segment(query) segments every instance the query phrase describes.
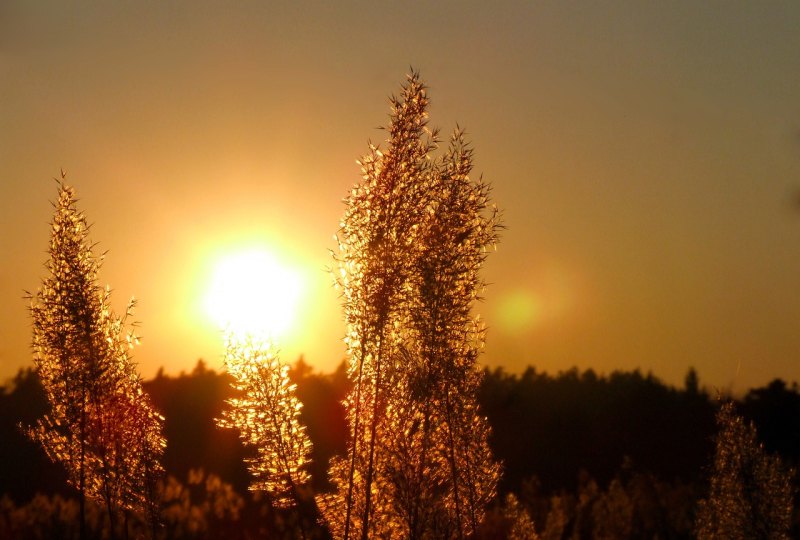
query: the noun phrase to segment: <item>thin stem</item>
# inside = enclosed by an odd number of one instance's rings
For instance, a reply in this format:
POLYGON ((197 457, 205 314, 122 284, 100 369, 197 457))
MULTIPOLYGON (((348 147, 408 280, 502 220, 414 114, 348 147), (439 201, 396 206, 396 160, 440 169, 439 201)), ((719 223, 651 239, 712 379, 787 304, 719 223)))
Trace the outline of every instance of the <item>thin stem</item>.
POLYGON ((360 425, 361 397, 363 373, 363 366, 365 350, 364 350, 363 340, 360 345, 360 350, 357 382, 356 387, 356 401, 353 413, 355 418, 352 436, 352 445, 350 460, 350 465, 348 479, 348 488, 346 502, 346 512, 344 532, 344 540, 348 540, 353 502, 354 479, 355 473, 355 465, 357 453, 358 435, 360 425))
POLYGON ((383 325, 381 325, 381 331, 379 335, 378 348, 378 352, 375 362, 375 367, 376 375, 372 415, 370 428, 369 455, 365 481, 365 502, 364 515, 362 521, 362 527, 361 540, 368 540, 369 522, 369 515, 371 508, 371 496, 372 492, 371 488, 373 479, 375 447, 375 440, 377 432, 379 401, 379 394, 382 377, 381 362, 383 354, 383 325))

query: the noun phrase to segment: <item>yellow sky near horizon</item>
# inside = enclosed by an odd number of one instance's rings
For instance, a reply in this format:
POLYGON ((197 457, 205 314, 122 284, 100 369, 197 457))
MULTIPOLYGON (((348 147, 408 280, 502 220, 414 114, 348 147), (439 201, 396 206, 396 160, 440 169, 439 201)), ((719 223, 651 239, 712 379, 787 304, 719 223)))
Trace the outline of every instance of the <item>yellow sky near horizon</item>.
POLYGON ((312 2, 283 3, 146 2, 87 5, 10 1, 0 6, 0 245, 0 380, 31 363, 29 322, 22 290, 35 289, 42 273, 56 175, 63 166, 93 227, 92 238, 109 251, 101 279, 112 286, 117 308, 136 295, 143 345, 135 352, 144 374, 191 369, 199 357, 220 368, 223 339, 202 309, 204 286, 221 254, 260 244, 297 270, 309 287, 295 326, 282 338, 283 357, 292 360, 301 354, 318 369, 331 370, 344 357, 343 327, 336 293, 326 272, 345 194, 358 179, 357 160, 371 140, 380 142, 388 111, 387 96, 397 90, 411 64, 430 86, 431 123, 447 133, 458 123, 466 128, 476 150, 476 172, 491 182, 507 226, 498 249, 488 259, 486 301, 477 308, 490 327, 483 362, 516 371, 529 364, 550 372, 577 367, 605 371, 640 368, 678 385, 691 365, 705 384, 742 389, 778 377, 800 381, 800 296, 795 287, 800 268, 800 100, 800 6, 790 2, 680 2, 654 6, 622 1, 600 6, 585 3, 449 2, 388 5, 312 2))

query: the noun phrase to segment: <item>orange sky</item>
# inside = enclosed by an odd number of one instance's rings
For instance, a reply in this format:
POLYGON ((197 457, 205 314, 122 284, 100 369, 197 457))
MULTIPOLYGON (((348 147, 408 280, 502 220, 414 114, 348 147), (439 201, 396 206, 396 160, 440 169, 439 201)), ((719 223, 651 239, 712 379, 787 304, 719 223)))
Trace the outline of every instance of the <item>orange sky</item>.
POLYGON ((800 381, 800 99, 800 4, 791 2, 564 3, 414 2, 382 7, 373 3, 157 2, 74 3, 9 1, 0 4, 0 295, 0 381, 31 362, 29 322, 22 290, 36 288, 43 271, 55 177, 65 167, 102 249, 110 250, 101 278, 113 287, 119 310, 135 294, 144 342, 135 354, 146 377, 162 365, 172 372, 190 368, 200 356, 220 368, 222 339, 202 311, 201 296, 217 254, 257 242, 269 246, 310 283, 297 325, 281 345, 289 360, 304 352, 310 363, 329 370, 344 356, 343 329, 336 294, 325 271, 346 192, 358 178, 357 160, 388 116, 387 95, 395 91, 412 64, 431 87, 431 123, 448 132, 457 123, 467 128, 477 152, 476 170, 492 182, 508 228, 487 266, 486 302, 478 308, 490 326, 484 362, 517 370, 530 363, 551 372, 576 366, 605 372, 639 367, 677 385, 691 364, 706 384, 741 389, 779 377, 800 381))

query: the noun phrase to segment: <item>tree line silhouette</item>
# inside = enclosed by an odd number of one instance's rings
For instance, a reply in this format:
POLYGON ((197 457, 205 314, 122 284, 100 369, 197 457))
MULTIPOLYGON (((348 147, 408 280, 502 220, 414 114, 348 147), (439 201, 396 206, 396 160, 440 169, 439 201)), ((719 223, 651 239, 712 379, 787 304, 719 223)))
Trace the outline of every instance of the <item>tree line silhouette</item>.
MULTIPOLYGON (((575 369, 553 375, 530 368, 516 375, 498 368, 486 371, 478 398, 492 428, 491 449, 504 466, 500 502, 491 507, 484 525, 502 538, 509 526, 504 513, 509 493, 529 516, 543 538, 594 538, 597 527, 621 533, 614 537, 649 538, 692 538, 697 503, 709 490, 714 450, 716 395, 695 387, 672 388, 651 375, 638 372, 616 372, 603 376, 575 369), (643 418, 669 419, 642 428, 643 418), (618 513, 609 513, 607 507, 619 508, 618 513)), ((165 506, 174 522, 171 538, 253 538, 266 531, 277 536, 289 519, 248 495, 249 476, 243 460, 250 456, 234 432, 217 428, 213 420, 221 415, 225 400, 234 396, 229 374, 211 369, 201 360, 192 372, 170 377, 162 373, 143 384, 155 407, 165 416, 164 434, 168 441, 163 461, 173 492, 182 484, 193 504, 165 506), (217 523, 198 525, 200 531, 193 537, 188 525, 193 514, 208 512, 217 523), (209 477, 233 490, 226 494, 220 486, 207 491, 205 483, 209 477), (214 506, 220 509, 221 517, 212 516, 214 506), (241 506, 235 515, 232 511, 238 499, 241 506), (188 483, 193 471, 195 484, 188 483)), ((2 507, 0 523, 10 523, 10 507, 46 514, 48 528, 55 495, 74 501, 62 471, 16 428, 39 417, 47 405, 36 375, 30 370, 22 370, 0 390, 0 485, 8 498, 2 507), (39 507, 32 502, 39 493, 39 507)), ((300 415, 313 443, 311 471, 313 492, 331 489, 324 474, 330 456, 345 454, 347 427, 341 402, 350 387, 344 363, 332 373, 315 372, 301 359, 292 365, 289 375, 304 406, 300 415)), ((795 468, 800 460, 800 388, 777 379, 766 386, 753 389, 735 402, 738 414, 755 425, 765 449, 795 468)), ((792 533, 797 536, 800 516, 794 515, 792 533)))

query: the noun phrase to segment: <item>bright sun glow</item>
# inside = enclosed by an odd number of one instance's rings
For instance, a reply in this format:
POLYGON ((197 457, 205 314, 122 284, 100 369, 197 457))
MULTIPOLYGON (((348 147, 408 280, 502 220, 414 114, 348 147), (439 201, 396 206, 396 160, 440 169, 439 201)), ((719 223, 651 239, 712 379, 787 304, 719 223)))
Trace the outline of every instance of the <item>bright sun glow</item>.
POLYGON ((208 315, 222 328, 239 335, 250 334, 272 337, 280 336, 289 329, 294 320, 301 291, 301 284, 299 275, 279 263, 273 255, 262 249, 254 249, 224 256, 215 266, 205 305, 208 315))

